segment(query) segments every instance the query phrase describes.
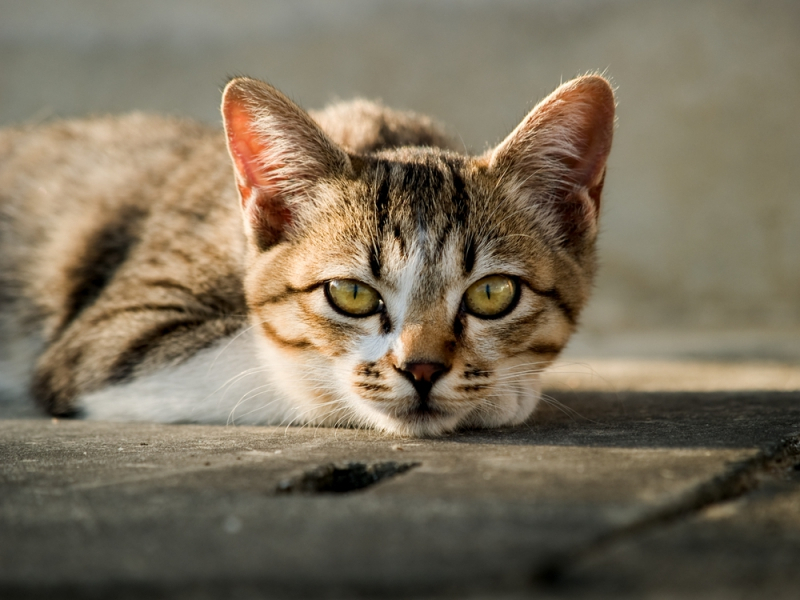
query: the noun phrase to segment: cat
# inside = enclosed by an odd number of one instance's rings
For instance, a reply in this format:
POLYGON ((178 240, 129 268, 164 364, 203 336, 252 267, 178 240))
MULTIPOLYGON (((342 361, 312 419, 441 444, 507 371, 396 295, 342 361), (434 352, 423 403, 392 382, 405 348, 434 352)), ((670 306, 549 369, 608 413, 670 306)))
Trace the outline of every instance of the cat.
POLYGON ((566 345, 589 294, 596 267, 595 248, 602 191, 615 121, 614 91, 602 76, 586 75, 564 84, 538 104, 500 144, 479 156, 467 156, 432 119, 360 100, 309 114, 272 86, 243 76, 229 81, 221 98, 224 132, 189 121, 138 114, 64 121, 4 130, 0 135, 0 357, 5 394, 29 396, 52 415, 108 420, 369 427, 400 435, 437 435, 460 428, 516 425, 529 418, 540 397, 539 375, 566 345))

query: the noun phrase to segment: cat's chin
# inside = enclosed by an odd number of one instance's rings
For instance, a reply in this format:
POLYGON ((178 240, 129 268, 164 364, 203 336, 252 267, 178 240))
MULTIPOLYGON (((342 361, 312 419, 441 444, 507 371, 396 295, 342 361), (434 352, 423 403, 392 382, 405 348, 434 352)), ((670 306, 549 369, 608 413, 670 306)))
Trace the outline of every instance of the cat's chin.
POLYGON ((507 402, 499 406, 493 402, 491 410, 481 403, 472 407, 451 411, 433 408, 421 409, 411 409, 399 413, 389 414, 380 409, 363 402, 356 402, 356 411, 364 426, 402 437, 435 437, 461 429, 478 429, 517 425, 526 421, 533 412, 539 401, 541 395, 538 382, 525 393, 509 398, 507 402))
POLYGON ((432 437, 441 435, 457 428, 466 415, 465 411, 453 413, 431 408, 421 409, 410 409, 402 411, 393 410, 391 414, 382 408, 360 398, 356 398, 351 404, 354 413, 362 426, 402 437, 432 437))
POLYGON ((464 415, 455 415, 438 412, 414 413, 399 417, 391 417, 383 414, 384 418, 373 421, 372 426, 385 432, 404 437, 435 437, 453 431, 459 427, 464 415))

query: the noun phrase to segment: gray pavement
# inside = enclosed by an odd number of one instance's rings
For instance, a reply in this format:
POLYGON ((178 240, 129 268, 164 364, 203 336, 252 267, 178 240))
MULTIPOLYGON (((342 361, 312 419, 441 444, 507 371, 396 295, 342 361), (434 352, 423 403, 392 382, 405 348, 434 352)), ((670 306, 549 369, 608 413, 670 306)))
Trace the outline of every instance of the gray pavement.
POLYGON ((26 419, 0 421, 0 598, 26 598, 539 597, 796 598, 800 585, 800 445, 800 392, 577 392, 555 391, 566 412, 548 404, 527 425, 502 430, 465 432, 439 439, 398 439, 366 431, 305 428, 268 428, 96 423, 26 419))

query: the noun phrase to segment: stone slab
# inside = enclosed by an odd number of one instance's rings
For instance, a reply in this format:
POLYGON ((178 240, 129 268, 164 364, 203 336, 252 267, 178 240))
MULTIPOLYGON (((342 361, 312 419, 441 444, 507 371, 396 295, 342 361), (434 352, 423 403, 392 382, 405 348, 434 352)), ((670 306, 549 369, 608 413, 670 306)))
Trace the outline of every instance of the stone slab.
MULTIPOLYGON (((548 405, 523 427, 461 433, 438 439, 398 439, 367 431, 302 428, 267 428, 97 423, 42 420, 0 420, 0 597, 246 598, 307 596, 328 597, 514 596, 530 592, 531 574, 551 559, 659 510, 787 435, 800 431, 800 393, 583 393, 558 393, 566 413, 548 405), (415 464, 414 469, 350 494, 279 494, 282 484, 331 463, 344 467, 353 462, 415 464)), ((581 586, 538 590, 541 594, 583 594, 581 586)), ((656 589, 660 582, 644 579, 642 589, 656 589)), ((638 581, 635 576, 618 569, 622 581, 638 581)), ((649 564, 646 552, 639 557, 643 569, 649 564)))
POLYGON ((794 476, 781 483, 773 483, 747 496, 707 508, 685 521, 652 530, 619 543, 579 565, 551 592, 568 597, 661 598, 702 598, 717 599, 756 598, 795 599, 800 597, 800 471, 794 469, 794 476))

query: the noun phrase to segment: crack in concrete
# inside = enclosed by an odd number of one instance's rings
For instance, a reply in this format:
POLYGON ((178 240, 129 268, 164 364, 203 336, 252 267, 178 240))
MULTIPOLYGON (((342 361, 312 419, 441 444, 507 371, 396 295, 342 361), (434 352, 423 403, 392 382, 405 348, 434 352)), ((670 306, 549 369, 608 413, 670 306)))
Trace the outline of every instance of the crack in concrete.
POLYGON ((711 479, 676 501, 666 505, 628 524, 602 534, 586 544, 574 549, 557 555, 537 566, 532 572, 530 582, 534 587, 553 587, 564 581, 570 572, 581 562, 607 550, 614 545, 650 530, 688 518, 711 506, 742 497, 754 491, 766 482, 785 479, 800 470, 800 434, 783 440, 770 450, 762 452, 754 457, 736 464, 726 472, 711 479))
POLYGON ((363 489, 386 479, 394 477, 420 465, 418 462, 410 463, 400 463, 392 461, 373 463, 350 462, 341 466, 330 463, 305 472, 297 477, 281 480, 275 491, 282 494, 294 493, 307 494, 334 493, 340 494, 363 489))

